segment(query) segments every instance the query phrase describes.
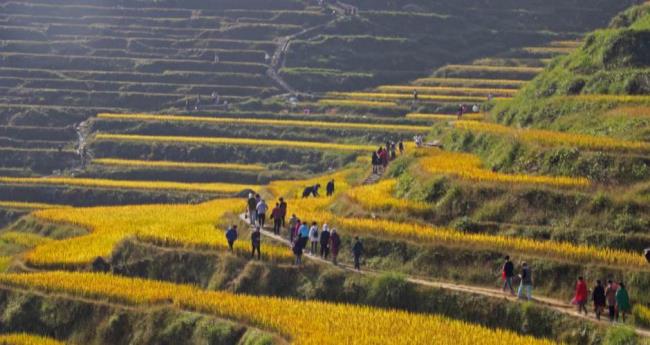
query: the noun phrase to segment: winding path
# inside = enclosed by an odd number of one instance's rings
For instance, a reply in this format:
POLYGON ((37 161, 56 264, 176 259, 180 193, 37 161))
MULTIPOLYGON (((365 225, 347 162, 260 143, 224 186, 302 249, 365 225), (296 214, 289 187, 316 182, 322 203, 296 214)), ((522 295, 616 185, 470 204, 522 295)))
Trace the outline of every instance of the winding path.
MULTIPOLYGON (((517 303, 523 303, 515 296, 511 296, 498 289, 445 282, 407 275, 406 280, 414 284, 431 287, 483 296, 491 298, 503 299, 517 303)), ((589 315, 578 314, 574 305, 556 299, 545 297, 535 296, 533 300, 536 304, 569 316, 587 321, 603 326, 607 326, 612 325, 606 320, 607 316, 602 320, 597 320, 592 313, 589 315)), ((352 266, 343 264, 336 266, 330 261, 322 259, 321 257, 305 253, 305 257, 318 263, 335 267, 346 271, 355 272, 360 274, 377 276, 388 272, 364 268, 360 271, 355 270, 352 266)), ((265 236, 290 246, 290 241, 283 237, 274 234, 270 231, 264 229, 260 232, 265 236)), ((634 328, 637 334, 644 337, 650 337, 650 330, 639 328, 634 328)), ((243 214, 239 216, 241 220, 248 224, 248 221, 243 214)))

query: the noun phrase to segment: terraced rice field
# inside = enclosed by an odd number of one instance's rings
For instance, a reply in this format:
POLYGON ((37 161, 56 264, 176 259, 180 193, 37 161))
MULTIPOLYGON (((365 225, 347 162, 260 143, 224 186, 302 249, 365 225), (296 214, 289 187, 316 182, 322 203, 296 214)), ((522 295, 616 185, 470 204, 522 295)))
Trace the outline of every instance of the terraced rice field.
MULTIPOLYGON (((165 246, 201 248, 226 251, 228 247, 222 228, 222 220, 224 216, 241 210, 241 200, 222 199, 196 205, 153 205, 54 209, 38 211, 32 214, 40 220, 62 224, 70 224, 89 229, 89 235, 51 241, 37 246, 26 255, 27 262, 32 265, 42 267, 75 267, 91 263, 97 256, 109 257, 115 246, 121 241, 130 237, 135 237, 140 240, 165 246)), ((265 244, 264 257, 269 260, 288 260, 292 255, 288 248, 265 244)), ((235 251, 241 254, 250 254, 247 241, 236 242, 235 251)))
POLYGON ((262 165, 250 164, 218 163, 184 162, 162 161, 131 160, 127 159, 107 158, 100 158, 98 159, 93 159, 92 163, 95 164, 110 166, 135 167, 158 168, 187 169, 206 169, 225 170, 248 171, 262 171, 266 168, 262 165))
POLYGON ((175 307, 250 323, 264 329, 274 331, 290 339, 294 343, 306 345, 317 344, 385 344, 454 344, 458 345, 482 343, 487 345, 505 342, 510 344, 549 345, 553 342, 519 335, 506 331, 490 329, 434 315, 416 314, 399 311, 349 305, 268 297, 253 296, 214 291, 204 291, 195 287, 133 278, 125 278, 104 274, 88 273, 49 272, 43 273, 0 275, 0 281, 5 284, 51 292, 98 298, 138 305, 146 304, 151 305, 171 303, 175 307))
POLYGON ((19 185, 32 185, 75 186, 95 188, 139 189, 160 190, 171 190, 201 192, 223 194, 233 194, 238 193, 244 190, 257 188, 259 186, 219 183, 188 183, 157 181, 137 181, 117 180, 82 178, 52 177, 50 178, 12 177, 0 177, 0 184, 19 185))
POLYGON ((161 142, 184 143, 189 143, 209 145, 230 145, 253 146, 276 147, 299 149, 325 150, 342 151, 357 151, 366 152, 375 150, 375 145, 345 144, 321 142, 307 142, 279 140, 250 139, 246 138, 227 138, 205 137, 162 136, 133 135, 119 134, 97 134, 95 138, 99 141, 115 141, 126 142, 130 141, 141 142, 161 142))
POLYGON ((413 83, 413 85, 432 86, 440 85, 439 86, 476 88, 480 87, 497 89, 504 88, 509 89, 507 88, 517 89, 524 85, 527 81, 521 80, 495 79, 465 78, 452 78, 430 77, 416 79, 413 83))
MULTIPOLYGON (((327 97, 349 99, 387 100, 412 100, 413 96, 409 94, 393 93, 365 92, 351 92, 347 93, 339 92, 332 92, 327 94, 327 97)), ((467 96, 452 96, 430 95, 419 95, 417 99, 425 101, 434 101, 446 103, 455 103, 464 101, 467 102, 481 102, 485 100, 485 97, 467 96)), ((495 98, 498 99, 505 99, 503 98, 495 98)))
POLYGON ((617 150, 639 152, 650 152, 650 143, 638 141, 631 141, 621 140, 609 137, 587 135, 583 134, 534 129, 518 129, 491 123, 468 121, 458 121, 453 124, 458 128, 471 131, 489 133, 499 135, 507 135, 515 137, 522 140, 547 145, 561 145, 574 146, 587 149, 602 150, 617 150))
POLYGON ((411 93, 415 90, 420 95, 441 95, 464 96, 481 96, 486 97, 487 95, 491 95, 499 97, 511 97, 518 91, 517 89, 497 88, 479 88, 457 87, 442 87, 420 86, 416 87, 408 85, 385 85, 377 88, 378 91, 390 93, 394 92, 399 93, 411 93))
POLYGON ((305 127, 329 129, 333 128, 379 131, 426 132, 429 128, 425 126, 405 125, 400 125, 394 124, 389 126, 382 124, 334 122, 318 121, 288 120, 242 118, 216 117, 194 116, 162 115, 146 114, 108 114, 104 113, 97 116, 101 119, 116 120, 149 121, 188 122, 199 122, 221 124, 232 124, 246 126, 271 126, 294 127, 305 127))
MULTIPOLYGON (((453 121, 457 120, 458 115, 454 114, 435 114, 413 113, 406 114, 406 118, 413 119, 435 121, 453 121)), ((482 113, 471 113, 467 114, 463 114, 462 119, 466 120, 481 121, 485 118, 486 115, 482 113)))

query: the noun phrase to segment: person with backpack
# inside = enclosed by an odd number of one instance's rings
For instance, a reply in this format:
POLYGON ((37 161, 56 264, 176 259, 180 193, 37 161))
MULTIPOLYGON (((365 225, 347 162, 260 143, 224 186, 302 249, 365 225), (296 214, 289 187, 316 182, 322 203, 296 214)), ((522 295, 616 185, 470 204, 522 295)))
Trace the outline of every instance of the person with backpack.
POLYGON ((614 322, 617 317, 616 308, 616 294, 619 287, 610 279, 605 290, 605 294, 608 308, 610 322, 614 322))
POLYGON ((265 200, 261 199, 256 206, 256 209, 258 221, 258 225, 262 228, 264 228, 265 222, 265 216, 268 209, 268 207, 266 203, 265 204, 265 200))
POLYGON ((575 291, 575 295, 572 302, 577 306, 578 314, 582 312, 586 315, 588 314, 586 306, 588 299, 588 289, 587 285, 582 276, 580 276, 577 281, 575 291))
POLYGON ((309 237, 309 227, 308 227, 306 222, 303 222, 300 226, 298 230, 297 238, 298 236, 297 242, 300 242, 303 249, 306 247, 309 237))
POLYGON ((511 260, 509 256, 505 256, 505 262, 502 268, 502 278, 504 281, 503 287, 502 289, 505 293, 507 288, 510 290, 511 295, 515 295, 514 289, 512 285, 512 281, 514 276, 514 265, 511 260))
POLYGON ((355 242, 352 249, 352 253, 354 258, 354 268, 359 271, 360 271, 361 256, 362 256, 363 252, 363 246, 358 236, 355 236, 355 242))
POLYGON ((229 228, 228 228, 225 234, 230 252, 233 252, 234 246, 235 241, 236 241, 238 236, 237 229, 237 225, 233 225, 229 228))
POLYGON ((337 259, 341 243, 341 239, 339 235, 338 234, 336 229, 332 229, 332 231, 330 237, 330 248, 332 256, 332 263, 337 266, 337 259))
POLYGON ((316 222, 313 222, 312 225, 309 230, 309 239, 311 244, 311 248, 310 253, 313 255, 317 255, 318 249, 319 238, 319 234, 318 227, 316 222))
POLYGON ((533 282, 531 270, 526 262, 523 262, 522 267, 521 273, 518 275, 521 280, 517 295, 519 299, 523 299, 523 295, 525 290, 527 300, 532 300, 532 294, 533 282))
POLYGON ((594 305, 594 309, 596 316, 597 320, 599 320, 605 308, 606 304, 606 295, 604 286, 602 284, 601 280, 597 280, 596 285, 593 290, 592 294, 592 298, 594 305))
POLYGON ((281 212, 279 203, 276 203, 276 205, 273 209, 271 213, 271 217, 273 220, 274 225, 273 228, 273 232, 275 235, 279 235, 282 224, 281 212))
POLYGON ((329 242, 330 237, 330 233, 329 228, 327 224, 324 224, 321 232, 319 241, 321 246, 320 255, 323 259, 327 259, 329 255, 330 249, 329 250, 330 240, 329 242))
POLYGON ((622 319, 624 324, 626 320, 626 315, 631 312, 631 306, 628 292, 627 291, 623 282, 619 282, 615 297, 616 299, 617 312, 622 319))
POLYGON ((251 232, 251 237, 252 253, 251 258, 255 258, 255 252, 257 251, 258 260, 262 259, 261 258, 261 235, 260 228, 258 225, 252 233, 251 232))
POLYGON ((257 221, 257 211, 256 213, 257 205, 257 201, 253 194, 254 193, 249 193, 248 202, 247 200, 248 209, 248 213, 250 225, 254 225, 257 221))
POLYGON ((302 260, 303 248, 301 244, 302 242, 299 240, 295 240, 297 241, 293 242, 292 251, 295 257, 295 265, 297 266, 301 266, 302 264, 302 260))

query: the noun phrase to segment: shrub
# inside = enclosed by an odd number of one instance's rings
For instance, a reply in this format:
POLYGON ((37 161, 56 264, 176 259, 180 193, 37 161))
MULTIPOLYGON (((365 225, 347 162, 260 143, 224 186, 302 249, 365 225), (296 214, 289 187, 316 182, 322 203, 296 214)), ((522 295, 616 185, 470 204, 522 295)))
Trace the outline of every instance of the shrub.
POLYGON ((639 343, 638 337, 635 332, 634 329, 628 326, 623 326, 622 325, 618 326, 610 327, 607 331, 602 345, 638 345, 639 343))
POLYGON ((412 285, 410 285, 402 275, 394 273, 388 273, 382 275, 372 282, 367 297, 369 304, 382 307, 399 308, 403 308, 407 309, 412 307, 415 300, 415 296, 412 285))

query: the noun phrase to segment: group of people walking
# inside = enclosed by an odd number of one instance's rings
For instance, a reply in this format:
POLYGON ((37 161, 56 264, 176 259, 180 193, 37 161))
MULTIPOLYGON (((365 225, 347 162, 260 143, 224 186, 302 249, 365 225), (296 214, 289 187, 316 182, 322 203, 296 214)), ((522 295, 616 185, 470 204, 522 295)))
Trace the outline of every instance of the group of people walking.
POLYGON ((377 174, 383 171, 387 167, 389 162, 397 158, 397 151, 401 155, 403 154, 405 149, 403 141, 399 140, 398 142, 391 141, 387 141, 386 146, 379 147, 377 151, 373 151, 371 158, 372 168, 373 174, 377 174))
MULTIPOLYGON (((586 307, 590 300, 593 301, 594 311, 597 319, 600 320, 607 307, 610 322, 618 321, 620 317, 624 323, 627 315, 632 311, 629 295, 623 282, 615 282, 610 279, 605 286, 601 280, 596 280, 594 288, 590 290, 584 278, 581 275, 576 282, 575 293, 571 303, 576 305, 578 313, 589 314, 586 307)), ((533 280, 531 269, 527 263, 523 262, 518 276, 520 283, 516 296, 521 299, 526 298, 528 301, 532 299, 533 280)), ((509 256, 506 256, 502 269, 503 286, 502 290, 505 292, 509 291, 514 296, 513 280, 515 277, 515 267, 509 256)))
POLYGON ((594 310, 597 319, 600 320, 602 315, 607 307, 610 322, 618 321, 620 317, 624 323, 627 315, 631 312, 631 305, 628 293, 624 282, 615 282, 611 279, 607 281, 607 285, 604 285, 601 280, 597 280, 590 296, 590 291, 584 278, 582 276, 577 279, 575 290, 575 295, 571 303, 577 306, 578 313, 588 314, 586 306, 591 298, 593 302, 594 310))

